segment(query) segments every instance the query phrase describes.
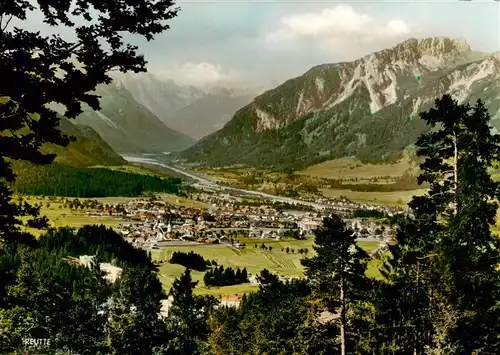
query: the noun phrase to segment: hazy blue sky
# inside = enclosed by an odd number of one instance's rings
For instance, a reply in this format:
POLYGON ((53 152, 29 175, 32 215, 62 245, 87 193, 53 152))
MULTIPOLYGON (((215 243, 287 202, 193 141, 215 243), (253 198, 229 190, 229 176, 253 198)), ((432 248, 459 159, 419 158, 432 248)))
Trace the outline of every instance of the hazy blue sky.
POLYGON ((493 52, 500 50, 500 3, 492 0, 463 2, 457 0, 449 1, 346 1, 342 2, 326 1, 286 1, 282 0, 266 1, 253 0, 243 1, 177 1, 182 10, 178 17, 170 22, 172 29, 158 36, 153 42, 134 39, 149 62, 150 72, 189 84, 203 84, 221 81, 248 81, 259 84, 266 84, 273 80, 281 81, 299 75, 314 65, 325 63, 352 60, 376 50, 392 46, 405 39, 413 37, 446 36, 466 39, 474 50, 493 52))

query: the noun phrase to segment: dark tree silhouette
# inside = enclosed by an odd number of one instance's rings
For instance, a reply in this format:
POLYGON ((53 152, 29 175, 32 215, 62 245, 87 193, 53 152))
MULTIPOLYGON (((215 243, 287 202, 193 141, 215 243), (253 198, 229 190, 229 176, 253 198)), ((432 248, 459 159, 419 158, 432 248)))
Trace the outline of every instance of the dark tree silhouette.
MULTIPOLYGON (((12 182, 15 178, 8 159, 23 160, 45 164, 52 162, 55 156, 40 152, 41 145, 48 142, 60 145, 68 145, 70 138, 61 134, 58 128, 59 118, 54 110, 50 109, 47 104, 56 103, 65 107, 65 117, 75 119, 81 112, 81 102, 86 103, 94 109, 99 109, 99 97, 91 93, 98 85, 112 82, 108 72, 113 70, 141 72, 146 70, 144 57, 137 53, 137 47, 124 42, 123 35, 127 33, 141 35, 149 41, 157 34, 170 28, 165 21, 174 18, 179 11, 171 0, 121 1, 117 0, 63 1, 27 1, 17 0, 0 3, 0 70, 2 77, 0 84, 0 177, 12 182), (43 22, 54 27, 66 27, 74 32, 76 39, 69 41, 58 34, 46 36, 13 26, 16 21, 24 21, 33 15, 33 11, 43 13, 43 22)), ((37 211, 25 206, 15 206, 11 201, 11 192, 2 181, 0 187, 0 239, 19 239, 23 236, 17 226, 21 223, 18 217, 31 215, 38 216, 37 211)))
POLYGON ((379 314, 377 321, 381 333, 380 346, 391 347, 399 353, 427 354, 430 347, 434 353, 498 353, 500 328, 499 317, 500 274, 495 270, 500 262, 500 244, 497 237, 492 234, 490 228, 494 221, 498 206, 496 200, 500 184, 492 180, 488 171, 500 157, 500 136, 492 133, 489 124, 490 118, 480 100, 473 108, 466 104, 459 104, 448 95, 436 100, 435 107, 420 115, 432 129, 417 140, 417 153, 421 158, 419 182, 430 184, 430 189, 426 195, 413 198, 409 205, 413 214, 399 221, 399 228, 396 238, 397 244, 390 246, 390 257, 381 271, 388 280, 377 299, 379 314))
POLYGON ((339 321, 340 327, 341 355, 345 355, 348 341, 359 337, 354 330, 349 328, 348 313, 358 301, 366 299, 366 293, 369 289, 371 284, 365 274, 368 256, 365 251, 356 245, 354 233, 338 215, 333 214, 323 219, 323 225, 314 231, 315 241, 313 248, 316 252, 315 256, 300 261, 305 266, 307 278, 316 286, 316 291, 322 300, 328 311, 334 312, 338 310, 340 317, 339 321))

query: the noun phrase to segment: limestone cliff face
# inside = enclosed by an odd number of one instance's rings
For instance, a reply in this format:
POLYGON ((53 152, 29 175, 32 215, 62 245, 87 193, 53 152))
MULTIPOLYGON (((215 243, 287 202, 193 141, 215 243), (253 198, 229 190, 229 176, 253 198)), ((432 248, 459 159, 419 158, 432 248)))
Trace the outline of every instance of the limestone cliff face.
POLYGON ((492 116, 494 126, 500 129, 500 55, 474 52, 465 41, 439 37, 422 39, 409 39, 392 48, 371 54, 352 62, 318 65, 301 75, 255 98, 252 103, 239 110, 225 127, 184 152, 183 156, 191 160, 204 161, 222 165, 240 163, 252 165, 279 166, 306 166, 322 160, 344 156, 356 156, 363 159, 374 160, 383 159, 395 151, 399 151, 412 144, 425 129, 422 121, 418 119, 418 113, 432 105, 435 99, 446 93, 451 93, 459 102, 474 101, 479 97, 486 103, 492 116))

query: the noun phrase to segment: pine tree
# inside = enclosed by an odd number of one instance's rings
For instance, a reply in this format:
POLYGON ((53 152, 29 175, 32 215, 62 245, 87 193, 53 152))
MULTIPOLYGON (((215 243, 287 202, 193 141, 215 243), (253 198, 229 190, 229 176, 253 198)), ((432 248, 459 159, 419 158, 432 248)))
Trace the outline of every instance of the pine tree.
MULTIPOLYGON (((446 328, 447 340, 461 353, 472 353, 480 351, 487 353, 500 353, 500 309, 498 305, 500 301, 500 276, 496 269, 500 262, 500 240, 491 233, 491 227, 494 223, 498 207, 497 198, 500 184, 492 180, 489 170, 500 158, 500 135, 493 134, 489 125, 490 117, 482 102, 478 100, 474 107, 464 104, 460 105, 446 94, 442 99, 436 101, 435 107, 420 116, 434 129, 421 137, 417 143, 418 154, 426 157, 421 167, 423 172, 420 180, 430 183, 431 187, 428 198, 434 201, 440 213, 440 223, 444 230, 439 237, 435 252, 439 255, 438 261, 442 272, 442 279, 437 293, 441 298, 455 320, 446 328)), ((442 314, 442 307, 435 311, 442 314)))
POLYGON ((153 349, 169 341, 165 327, 159 317, 161 306, 161 300, 165 297, 161 284, 156 275, 147 267, 141 266, 128 266, 124 268, 119 285, 118 292, 114 296, 110 313, 111 319, 108 329, 108 334, 110 347, 114 353, 127 354, 137 353, 140 349, 141 354, 151 353, 153 349))
POLYGON ((207 321, 210 313, 217 302, 215 298, 211 297, 194 296, 193 291, 198 282, 193 282, 191 277, 190 270, 186 269, 184 273, 178 278, 174 282, 169 294, 173 299, 172 304, 167 321, 167 328, 172 337, 166 353, 171 354, 202 354, 205 352, 206 342, 209 333, 209 329, 207 321))
POLYGON ((365 299, 365 293, 370 284, 365 275, 367 254, 355 244, 355 237, 353 231, 346 227, 345 223, 338 215, 332 215, 323 219, 323 225, 314 231, 315 241, 313 248, 316 252, 315 256, 301 261, 306 269, 306 275, 329 312, 336 313, 340 310, 340 328, 341 354, 346 355, 348 337, 352 336, 349 329, 348 314, 351 305, 355 305, 356 302, 365 299))
POLYGON ((412 347, 414 354, 473 353, 480 351, 486 353, 499 353, 500 335, 499 309, 500 293, 500 283, 499 274, 495 269, 500 262, 499 252, 500 246, 499 240, 491 234, 490 227, 493 223, 498 206, 495 199, 500 185, 491 179, 488 170, 500 157, 500 136, 491 133, 488 115, 481 100, 472 108, 467 104, 458 105, 448 94, 435 102, 435 107, 420 115, 432 129, 420 137, 417 143, 417 154, 425 159, 420 166, 419 183, 425 182, 430 185, 429 191, 425 196, 414 197, 410 205, 413 217, 402 221, 397 236, 397 244, 390 248, 392 258, 383 271, 389 282, 383 289, 379 298, 381 310, 379 320, 384 329, 393 329, 383 335, 397 353, 409 352, 412 347))
POLYGON ((212 270, 208 270, 204 275, 204 280, 203 278, 204 284, 208 287, 210 287, 212 284, 211 276, 212 274, 212 270))

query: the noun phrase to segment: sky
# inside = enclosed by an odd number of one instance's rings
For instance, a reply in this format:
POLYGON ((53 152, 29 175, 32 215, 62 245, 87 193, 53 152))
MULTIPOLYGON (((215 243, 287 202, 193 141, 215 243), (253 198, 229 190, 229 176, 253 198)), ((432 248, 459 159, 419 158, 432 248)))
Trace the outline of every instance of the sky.
MULTIPOLYGON (((272 80, 279 83, 302 74, 315 65, 353 60, 377 50, 391 47, 406 39, 439 36, 465 39, 474 50, 490 52, 500 51, 500 3, 492 0, 446 1, 401 0, 397 1, 312 1, 258 0, 236 1, 177 0, 177 4, 181 9, 177 17, 169 21, 171 29, 157 36, 154 41, 149 42, 137 37, 125 37, 131 42, 138 45, 148 62, 149 71, 164 79, 171 79, 180 84, 203 86, 216 84, 235 85, 268 85, 272 80)), ((40 26, 39 19, 25 26, 40 26)))

